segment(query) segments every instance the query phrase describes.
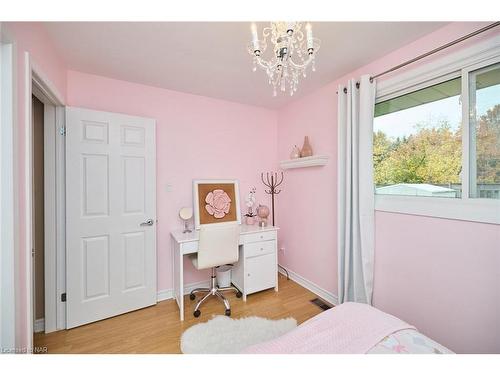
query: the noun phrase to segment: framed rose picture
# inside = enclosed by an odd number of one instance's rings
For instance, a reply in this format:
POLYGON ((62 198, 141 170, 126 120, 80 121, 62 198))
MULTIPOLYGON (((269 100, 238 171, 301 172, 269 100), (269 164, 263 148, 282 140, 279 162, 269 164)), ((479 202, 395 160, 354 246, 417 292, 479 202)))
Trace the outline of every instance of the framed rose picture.
POLYGON ((237 180, 193 180, 193 186, 194 208, 195 228, 199 229, 200 225, 233 222, 237 222, 241 225, 241 217, 239 195, 239 186, 237 180))

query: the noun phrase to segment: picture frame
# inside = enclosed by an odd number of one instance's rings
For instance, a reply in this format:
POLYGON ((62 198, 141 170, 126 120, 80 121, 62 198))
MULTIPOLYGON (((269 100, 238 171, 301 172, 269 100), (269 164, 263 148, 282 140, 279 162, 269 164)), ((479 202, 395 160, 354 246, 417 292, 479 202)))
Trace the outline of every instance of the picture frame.
POLYGON ((201 225, 216 225, 231 222, 236 222, 241 225, 241 214, 239 190, 239 185, 238 180, 228 179, 198 179, 193 181, 193 203, 194 211, 195 229, 199 229, 201 225))

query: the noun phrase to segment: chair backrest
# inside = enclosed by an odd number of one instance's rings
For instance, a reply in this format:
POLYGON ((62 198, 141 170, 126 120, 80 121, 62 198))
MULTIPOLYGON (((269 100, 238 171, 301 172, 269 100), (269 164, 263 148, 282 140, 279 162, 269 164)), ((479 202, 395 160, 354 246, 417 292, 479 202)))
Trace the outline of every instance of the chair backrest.
POLYGON ((203 269, 232 263, 238 261, 239 253, 239 241, 240 227, 238 223, 230 223, 226 224, 212 224, 200 226, 199 240, 197 257, 198 259, 198 268, 203 269))

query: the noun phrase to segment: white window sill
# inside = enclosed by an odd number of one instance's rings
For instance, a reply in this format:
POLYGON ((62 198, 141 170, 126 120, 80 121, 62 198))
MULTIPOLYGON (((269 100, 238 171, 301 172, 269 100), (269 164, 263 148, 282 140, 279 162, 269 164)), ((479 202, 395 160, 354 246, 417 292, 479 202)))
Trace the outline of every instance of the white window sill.
POLYGON ((500 224, 500 200, 488 199, 470 199, 448 198, 423 197, 388 195, 378 195, 375 195, 375 211, 381 211, 406 214, 433 217, 457 220, 495 224, 500 224))

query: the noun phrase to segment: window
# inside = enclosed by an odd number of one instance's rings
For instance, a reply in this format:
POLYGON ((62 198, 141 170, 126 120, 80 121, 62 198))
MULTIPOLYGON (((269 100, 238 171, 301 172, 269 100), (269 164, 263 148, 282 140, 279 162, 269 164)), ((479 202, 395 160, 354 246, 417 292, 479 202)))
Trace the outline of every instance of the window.
POLYGON ((376 194, 406 195, 454 198, 461 196, 461 162, 462 158, 461 123, 461 105, 460 101, 461 79, 456 78, 375 104, 373 155, 376 194))
POLYGON ((374 119, 374 135, 373 154, 375 189, 375 210, 382 211, 488 223, 500 224, 500 35, 447 55, 387 79, 378 82, 374 119))
POLYGON ((398 96, 378 102, 375 106, 373 149, 374 175, 376 194, 387 195, 420 196, 440 198, 473 198, 500 199, 500 63, 463 73, 457 72, 453 78, 398 96), (468 113, 468 133, 463 126, 462 113, 468 113), (462 100, 461 92, 468 87, 468 100, 462 100), (466 158, 463 157, 464 144, 468 145, 466 158))
POLYGON ((487 198, 500 199, 500 63, 469 73, 469 111, 470 167, 469 173, 470 177, 470 197, 477 198, 487 198))

